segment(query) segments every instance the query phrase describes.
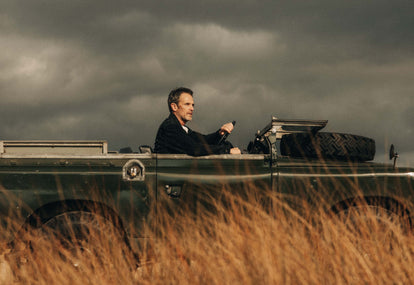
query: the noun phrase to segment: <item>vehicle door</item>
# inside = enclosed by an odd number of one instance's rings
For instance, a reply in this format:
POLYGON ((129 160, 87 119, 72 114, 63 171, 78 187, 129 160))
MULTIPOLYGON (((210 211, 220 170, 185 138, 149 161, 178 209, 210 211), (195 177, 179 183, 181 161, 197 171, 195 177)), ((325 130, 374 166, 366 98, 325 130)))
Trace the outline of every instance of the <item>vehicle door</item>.
POLYGON ((176 212, 189 211, 193 213, 197 213, 203 210, 214 210, 214 205, 228 194, 246 197, 256 191, 264 191, 272 188, 272 166, 268 156, 260 154, 222 155, 215 155, 196 157, 180 154, 158 154, 156 163, 157 175, 157 206, 166 209, 172 213, 176 212))

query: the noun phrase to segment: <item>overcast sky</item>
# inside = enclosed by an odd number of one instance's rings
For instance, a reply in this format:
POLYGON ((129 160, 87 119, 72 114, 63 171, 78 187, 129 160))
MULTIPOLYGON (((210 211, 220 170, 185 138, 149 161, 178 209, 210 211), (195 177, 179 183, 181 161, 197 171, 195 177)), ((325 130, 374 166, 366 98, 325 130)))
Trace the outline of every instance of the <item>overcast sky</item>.
POLYGON ((182 86, 193 88, 196 108, 190 127, 202 132, 213 132, 225 122, 237 120, 236 128, 229 139, 241 148, 245 148, 257 130, 263 128, 273 116, 288 119, 326 119, 330 122, 325 130, 363 135, 376 140, 378 159, 383 161, 390 143, 394 143, 402 158, 414 165, 414 35, 414 1, 316 0, 263 1, 259 0, 218 0, 110 1, 62 0, 36 1, 0 0, 0 139, 106 139, 112 151, 128 145, 136 151, 141 144, 153 145, 158 125, 168 116, 167 95, 172 88, 182 86))

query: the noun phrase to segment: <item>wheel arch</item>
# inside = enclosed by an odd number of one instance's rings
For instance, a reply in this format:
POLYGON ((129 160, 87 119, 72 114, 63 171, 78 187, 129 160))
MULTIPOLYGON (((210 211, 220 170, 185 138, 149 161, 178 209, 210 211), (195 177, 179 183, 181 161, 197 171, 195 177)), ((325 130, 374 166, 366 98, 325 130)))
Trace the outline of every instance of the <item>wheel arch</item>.
POLYGON ((381 207, 394 213, 402 217, 407 219, 411 228, 413 228, 414 226, 413 220, 412 213, 408 207, 404 203, 404 202, 391 197, 375 196, 365 196, 363 197, 359 197, 351 198, 341 201, 334 205, 329 209, 331 213, 336 214, 349 208, 358 206, 362 205, 371 206, 376 206, 381 207))
POLYGON ((67 200, 54 202, 46 204, 39 208, 34 211, 31 215, 27 217, 24 224, 31 227, 39 227, 46 222, 52 218, 58 215, 62 214, 66 212, 77 211, 88 212, 96 214, 101 216, 106 219, 110 221, 120 230, 125 231, 125 229, 122 220, 116 211, 109 206, 103 203, 89 200, 80 200, 73 199, 67 200))

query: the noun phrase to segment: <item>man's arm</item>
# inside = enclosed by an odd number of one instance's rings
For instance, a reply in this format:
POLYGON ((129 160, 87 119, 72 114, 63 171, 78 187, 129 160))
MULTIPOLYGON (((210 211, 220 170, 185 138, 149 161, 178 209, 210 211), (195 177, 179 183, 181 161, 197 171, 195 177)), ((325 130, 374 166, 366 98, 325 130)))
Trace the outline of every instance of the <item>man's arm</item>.
MULTIPOLYGON (((233 131, 234 127, 234 122, 232 123, 227 123, 222 126, 217 132, 208 135, 204 135, 205 140, 209 143, 207 144, 218 144, 223 135, 226 133, 230 134, 233 131)), ((229 151, 230 154, 241 154, 241 150, 239 148, 235 147, 233 149, 232 147, 229 151)))
POLYGON ((209 140, 218 140, 220 136, 218 132, 209 135, 209 139, 202 135, 196 132, 190 131, 190 134, 186 134, 180 125, 173 122, 169 123, 167 122, 160 127, 156 140, 156 151, 162 153, 183 153, 195 156, 199 156, 211 154, 219 154, 230 153, 231 146, 225 145, 221 145, 209 144, 209 140))
POLYGON ((222 136, 226 133, 230 134, 234 128, 234 127, 233 123, 226 123, 217 131, 213 133, 207 135, 203 135, 204 139, 209 143, 207 144, 218 144, 222 136))

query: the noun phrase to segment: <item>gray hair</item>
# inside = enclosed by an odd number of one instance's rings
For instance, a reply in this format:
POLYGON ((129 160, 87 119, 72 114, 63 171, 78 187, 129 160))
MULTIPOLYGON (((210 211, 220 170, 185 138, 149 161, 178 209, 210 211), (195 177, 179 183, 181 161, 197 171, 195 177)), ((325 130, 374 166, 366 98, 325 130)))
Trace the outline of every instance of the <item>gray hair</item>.
POLYGON ((171 104, 174 103, 178 105, 179 99, 182 93, 187 93, 193 96, 193 92, 191 89, 184 87, 180 87, 175 89, 174 89, 169 93, 168 100, 168 107, 171 114, 172 111, 171 104))

